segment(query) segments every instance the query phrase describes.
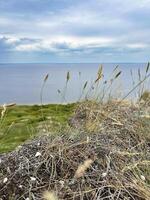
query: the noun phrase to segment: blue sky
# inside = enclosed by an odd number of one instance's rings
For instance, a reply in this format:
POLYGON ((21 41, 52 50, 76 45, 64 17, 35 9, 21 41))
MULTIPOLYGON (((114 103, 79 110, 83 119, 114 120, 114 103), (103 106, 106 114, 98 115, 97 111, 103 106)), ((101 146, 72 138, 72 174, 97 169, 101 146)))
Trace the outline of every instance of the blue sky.
POLYGON ((68 0, 0 0, 0 63, 13 62, 31 62, 35 63, 40 62, 42 63, 47 62, 148 62, 150 58, 150 0, 68 0))

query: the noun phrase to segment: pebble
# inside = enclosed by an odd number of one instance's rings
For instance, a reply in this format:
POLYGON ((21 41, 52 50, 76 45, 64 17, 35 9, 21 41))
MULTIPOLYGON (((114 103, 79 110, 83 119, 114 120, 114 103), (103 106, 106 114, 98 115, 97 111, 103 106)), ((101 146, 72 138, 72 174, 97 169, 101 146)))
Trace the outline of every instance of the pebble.
POLYGON ((42 153, 38 152, 35 154, 35 157, 38 157, 42 155, 40 154, 42 153))
POLYGON ((105 171, 103 174, 102 172, 102 176, 103 178, 107 176, 107 173, 105 171))
POLYGON ((34 177, 30 177, 31 181, 36 181, 36 178, 34 177))
POLYGON ((7 176, 5 179, 4 177, 3 183, 6 183, 8 180, 7 176))
POLYGON ((145 181, 145 176, 141 175, 140 178, 141 176, 141 180, 145 181))

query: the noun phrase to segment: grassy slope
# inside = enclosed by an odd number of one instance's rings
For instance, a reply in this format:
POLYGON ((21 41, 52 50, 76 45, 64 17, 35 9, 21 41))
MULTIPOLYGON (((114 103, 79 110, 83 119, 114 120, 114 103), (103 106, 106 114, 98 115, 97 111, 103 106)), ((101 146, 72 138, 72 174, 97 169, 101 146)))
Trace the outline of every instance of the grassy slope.
POLYGON ((62 105, 58 105, 52 104, 50 105, 45 105, 41 108, 42 107, 37 105, 29 106, 25 105, 19 106, 19 105, 8 109, 3 120, 0 121, 0 153, 10 151, 23 142, 37 134, 37 127, 45 121, 47 122, 51 121, 51 131, 55 131, 57 128, 57 124, 66 125, 68 119, 71 115, 73 111, 73 109, 75 105, 74 104, 62 105))

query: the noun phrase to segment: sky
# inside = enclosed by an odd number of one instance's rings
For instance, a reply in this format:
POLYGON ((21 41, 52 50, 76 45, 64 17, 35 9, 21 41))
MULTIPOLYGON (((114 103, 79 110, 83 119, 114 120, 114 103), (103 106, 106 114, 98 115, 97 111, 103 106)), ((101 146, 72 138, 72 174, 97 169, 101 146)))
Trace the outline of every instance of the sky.
POLYGON ((83 63, 94 62, 148 62, 150 59, 150 0, 68 0, 0 0, 0 63, 46 63, 85 62, 83 63))

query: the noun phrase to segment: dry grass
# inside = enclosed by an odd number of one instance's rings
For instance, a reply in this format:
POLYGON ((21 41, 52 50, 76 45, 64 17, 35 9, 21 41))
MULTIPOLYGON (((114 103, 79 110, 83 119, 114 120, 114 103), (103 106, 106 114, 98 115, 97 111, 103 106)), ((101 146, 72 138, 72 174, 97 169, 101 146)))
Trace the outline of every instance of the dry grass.
POLYGON ((11 153, 2 155, 0 165, 0 195, 3 200, 12 198, 16 200, 29 198, 39 200, 43 199, 43 191, 55 191, 44 193, 44 199, 65 199, 86 200, 91 199, 96 200, 101 199, 120 200, 124 199, 137 200, 149 200, 150 194, 150 139, 149 134, 150 126, 149 119, 143 119, 142 114, 150 109, 148 105, 144 106, 140 103, 135 105, 129 102, 123 102, 119 104, 114 101, 103 104, 86 101, 79 104, 70 123, 72 127, 60 136, 55 137, 51 135, 38 138, 24 145, 11 153))

